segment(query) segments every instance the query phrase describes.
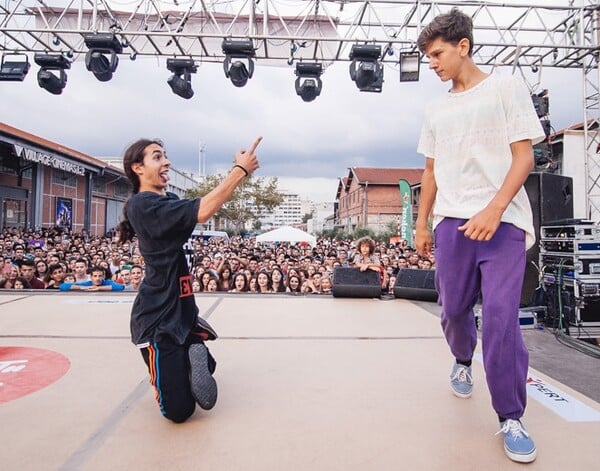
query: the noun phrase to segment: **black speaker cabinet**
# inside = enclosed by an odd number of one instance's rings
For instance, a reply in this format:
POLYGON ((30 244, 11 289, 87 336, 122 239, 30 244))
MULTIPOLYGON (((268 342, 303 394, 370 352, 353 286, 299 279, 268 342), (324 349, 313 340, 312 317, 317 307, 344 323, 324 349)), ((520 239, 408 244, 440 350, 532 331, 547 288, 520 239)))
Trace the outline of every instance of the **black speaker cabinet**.
POLYGON ((411 269, 400 269, 397 275, 395 284, 393 288, 393 293, 396 298, 402 298, 426 301, 437 302, 438 296, 435 286, 435 270, 411 269))
POLYGON ((380 274, 372 270, 368 270, 361 272, 358 268, 348 267, 336 267, 333 273, 332 296, 337 297, 370 298, 380 297, 381 293, 381 289, 380 274))
POLYGON ((539 283, 539 273, 536 267, 539 263, 539 243, 541 226, 550 225, 554 221, 573 218, 573 183, 571 177, 542 172, 540 173, 531 173, 525 183, 525 189, 528 195, 532 210, 536 243, 527 253, 525 274, 521 297, 521 306, 527 306, 531 301, 533 294, 539 283))

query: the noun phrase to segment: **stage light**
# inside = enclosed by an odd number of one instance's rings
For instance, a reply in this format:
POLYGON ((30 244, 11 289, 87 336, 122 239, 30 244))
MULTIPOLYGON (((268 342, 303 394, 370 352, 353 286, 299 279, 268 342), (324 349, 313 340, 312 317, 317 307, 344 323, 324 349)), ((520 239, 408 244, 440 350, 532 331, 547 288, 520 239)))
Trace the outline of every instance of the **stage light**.
POLYGON ((556 164, 553 160, 553 154, 551 145, 548 142, 544 141, 533 146, 534 161, 535 163, 536 169, 540 170, 543 169, 552 169, 556 168, 556 164))
POLYGON ((301 62, 297 63, 295 73, 297 76, 295 83, 295 89, 297 94, 306 102, 310 102, 320 95, 322 87, 322 82, 320 78, 322 74, 322 64, 318 63, 306 63, 301 62))
POLYGON ((30 65, 27 55, 18 53, 7 53, 2 55, 2 60, 0 66, 0 81, 23 81, 28 72, 30 65))
POLYGON ((86 45, 89 49, 85 57, 85 63, 87 70, 91 71, 99 81, 105 82, 110 80, 118 65, 118 54, 123 53, 123 47, 114 34, 115 33, 94 33, 90 34, 84 34, 84 40, 86 45), (109 59, 105 54, 110 55, 109 59))
POLYGON ((361 91, 374 92, 381 92, 382 88, 384 71, 382 66, 378 61, 381 55, 381 47, 377 45, 370 45, 366 44, 362 45, 356 44, 352 46, 349 57, 352 61, 349 68, 351 80, 353 80, 361 91))
POLYGON ((167 61, 167 69, 174 73, 167 81, 173 92, 177 95, 185 99, 190 99, 194 94, 191 83, 191 74, 197 72, 197 67, 191 58, 187 59, 169 58, 167 61))
POLYGON ((238 87, 242 87, 246 85, 248 79, 252 78, 254 70, 254 63, 252 59, 255 55, 255 51, 251 39, 241 40, 224 39, 222 43, 222 50, 225 55, 225 59, 223 64, 225 76, 230 79, 234 86, 238 87), (249 65, 239 60, 231 62, 231 59, 246 59, 249 65))
POLYGON ((539 119, 549 114, 549 103, 548 90, 544 88, 540 93, 531 95, 532 101, 534 105, 535 110, 539 119))
POLYGON ((57 95, 61 94, 66 85, 67 80, 66 69, 70 69, 71 63, 66 57, 61 54, 35 53, 34 58, 35 63, 41 67, 37 74, 37 78, 39 86, 51 93, 57 95), (51 71, 57 71, 58 75, 57 75, 51 71))
POLYGON ((400 82, 406 82, 417 81, 419 80, 420 60, 420 54, 417 52, 413 52, 409 53, 405 52, 401 52, 399 58, 400 82))
POLYGON ((552 132, 552 128, 551 123, 549 119, 541 119, 540 122, 544 131, 546 137, 550 136, 550 135, 552 132))

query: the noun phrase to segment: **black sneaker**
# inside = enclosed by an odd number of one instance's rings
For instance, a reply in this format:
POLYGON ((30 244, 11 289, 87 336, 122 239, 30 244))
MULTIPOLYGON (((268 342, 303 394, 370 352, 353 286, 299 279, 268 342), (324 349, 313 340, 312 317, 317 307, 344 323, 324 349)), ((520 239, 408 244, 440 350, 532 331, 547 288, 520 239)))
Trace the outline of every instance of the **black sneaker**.
POLYGON ((200 316, 198 315, 194 326, 192 329, 192 333, 200 338, 204 341, 209 340, 215 340, 219 337, 216 332, 208 322, 200 316))
POLYGON ((195 343, 189 347, 188 352, 190 363, 190 376, 191 392, 199 406, 205 410, 209 410, 213 408, 217 399, 217 385, 215 379, 212 377, 209 366, 209 352, 205 345, 201 343, 195 343))

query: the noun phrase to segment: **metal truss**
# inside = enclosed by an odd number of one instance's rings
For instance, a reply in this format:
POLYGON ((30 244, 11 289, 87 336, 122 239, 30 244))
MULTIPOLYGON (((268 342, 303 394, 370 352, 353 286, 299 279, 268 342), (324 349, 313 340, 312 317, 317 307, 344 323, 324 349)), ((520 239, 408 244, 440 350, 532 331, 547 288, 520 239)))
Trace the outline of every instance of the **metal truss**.
POLYGON ((358 42, 381 44, 385 49, 384 62, 395 63, 399 52, 415 50, 418 34, 436 15, 456 5, 473 17, 477 48, 474 52, 475 61, 481 65, 507 65, 518 64, 522 66, 581 67, 585 59, 597 50, 581 32, 582 28, 598 9, 597 1, 587 5, 574 6, 572 1, 547 0, 544 5, 509 4, 491 1, 419 1, 397 0, 293 1, 273 0, 217 1, 199 0, 177 1, 139 0, 132 2, 101 0, 73 0, 58 2, 62 7, 51 6, 52 0, 3 0, 0 10, 0 49, 13 52, 63 52, 74 56, 87 52, 82 35, 91 32, 114 32, 126 47, 125 52, 134 56, 192 57, 200 61, 222 62, 221 42, 224 37, 254 39, 257 60, 318 60, 326 63, 347 60, 351 45, 358 42))
POLYGON ((133 59, 140 57, 187 57, 199 62, 222 62, 224 57, 221 47, 223 38, 250 39, 254 42, 256 64, 292 65, 296 61, 319 61, 325 66, 335 62, 348 61, 351 47, 356 43, 380 44, 383 51, 382 61, 386 66, 397 68, 400 53, 415 51, 418 34, 436 15, 456 6, 473 17, 475 42, 474 59, 479 66, 529 67, 534 70, 546 67, 582 69, 585 101, 583 115, 585 124, 588 213, 593 218, 600 219, 600 138, 597 131, 599 119, 598 59, 600 0, 543 0, 530 4, 518 0, 506 1, 312 0, 308 1, 264 0, 118 0, 0 0, 0 53, 60 52, 73 60, 81 60, 87 51, 83 38, 84 33, 113 32, 123 45, 123 53, 133 59))

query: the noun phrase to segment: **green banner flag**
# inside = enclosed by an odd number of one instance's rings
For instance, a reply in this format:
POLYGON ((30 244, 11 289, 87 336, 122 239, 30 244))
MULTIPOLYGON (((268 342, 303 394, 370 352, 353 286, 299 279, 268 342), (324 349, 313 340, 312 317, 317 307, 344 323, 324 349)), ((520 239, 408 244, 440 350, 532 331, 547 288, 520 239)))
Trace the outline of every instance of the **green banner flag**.
POLYGON ((402 205, 401 231, 400 235, 402 239, 406 240, 408 246, 413 248, 413 229, 412 225, 413 221, 412 212, 412 197, 410 185, 406 180, 402 179, 399 182, 399 187, 402 205))

